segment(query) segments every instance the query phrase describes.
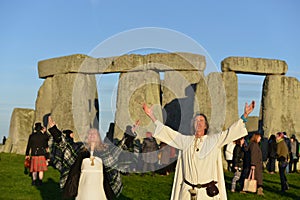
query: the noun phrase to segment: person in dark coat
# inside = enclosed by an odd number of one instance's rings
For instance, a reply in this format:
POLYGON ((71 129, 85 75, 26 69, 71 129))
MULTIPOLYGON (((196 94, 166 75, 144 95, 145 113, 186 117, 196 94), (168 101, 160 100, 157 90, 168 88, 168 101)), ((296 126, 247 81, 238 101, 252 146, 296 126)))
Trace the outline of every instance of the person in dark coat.
POLYGON ((139 125, 140 121, 138 119, 133 126, 130 125, 126 126, 126 129, 124 133, 123 137, 117 145, 123 149, 122 156, 120 156, 121 161, 124 165, 125 168, 124 169, 123 173, 125 174, 129 174, 129 172, 131 172, 136 171, 138 160, 138 158, 135 153, 134 155, 135 149, 135 139, 137 136, 137 135, 136 131, 139 125))
POLYGON ((46 132, 45 126, 44 128, 41 123, 37 122, 38 123, 35 123, 34 131, 29 137, 26 149, 25 158, 26 159, 31 159, 30 170, 32 174, 32 185, 41 185, 44 173, 44 171, 47 171, 48 167, 47 168, 48 163, 46 158, 48 153, 48 144, 49 138, 48 134, 44 133, 46 132))
POLYGON ((169 175, 171 170, 170 168, 171 166, 171 146, 163 142, 161 142, 159 146, 160 164, 162 169, 161 170, 162 175, 169 175))
POLYGON ((235 170, 233 180, 232 178, 231 192, 235 192, 236 188, 236 183, 239 179, 240 181, 241 174, 243 170, 244 160, 244 148, 243 148, 245 141, 244 137, 241 138, 235 141, 235 145, 236 144, 233 151, 233 169, 235 170))
POLYGON ((263 164, 262 153, 259 143, 261 140, 261 135, 258 133, 254 133, 250 140, 249 149, 251 160, 251 169, 254 169, 255 175, 255 180, 257 180, 257 194, 260 195, 264 195, 263 190, 263 176, 262 178, 263 170, 263 164))
POLYGON ((155 138, 153 137, 151 132, 146 132, 146 138, 144 138, 142 145, 142 156, 144 164, 143 165, 143 172, 151 171, 153 175, 155 170, 155 165, 158 161, 158 145, 155 138))
MULTIPOLYGON (((60 130, 56 131, 56 125, 52 125, 51 127, 50 125, 49 131, 53 138, 53 143, 51 147, 50 154, 50 162, 51 166, 58 170, 60 173, 60 187, 62 190, 65 186, 65 184, 67 179, 71 168, 75 162, 80 151, 84 150, 84 146, 82 142, 74 142, 73 135, 73 131, 68 129, 61 132, 60 130)), ((50 115, 49 120, 50 122, 52 119, 50 115)))
POLYGON ((297 140, 295 135, 293 134, 290 139, 291 143, 291 148, 290 159, 289 166, 290 170, 288 170, 292 173, 298 172, 297 171, 297 163, 298 163, 300 154, 299 149, 299 144, 298 140, 297 140))
POLYGON ((274 174, 275 172, 275 165, 277 152, 277 148, 276 137, 273 133, 269 138, 268 143, 268 160, 267 169, 270 174, 274 174))
POLYGON ((5 136, 3 136, 2 144, 5 145, 6 140, 7 140, 5 136))
POLYGON ((289 155, 289 151, 287 143, 285 141, 283 132, 279 132, 276 134, 277 150, 277 156, 279 172, 281 184, 281 192, 284 193, 287 189, 288 191, 289 187, 287 179, 285 174, 286 172, 286 168, 288 165, 289 155))
MULTIPOLYGON (((100 134, 97 129, 90 129, 88 136, 92 134, 91 138, 88 137, 85 146, 82 142, 76 143, 69 143, 74 140, 69 140, 66 143, 66 138, 64 138, 62 133, 57 127, 51 116, 48 119, 49 131, 53 137, 60 151, 64 152, 67 151, 62 158, 58 160, 57 165, 58 169, 62 169, 61 177, 60 182, 61 189, 63 190, 63 199, 75 198, 78 194, 82 167, 82 163, 85 158, 92 159, 93 164, 93 157, 90 145, 91 145, 91 141, 98 137, 97 143, 98 147, 102 147, 96 149, 93 153, 97 156, 101 157, 103 165, 103 185, 106 197, 107 200, 115 199, 121 193, 123 186, 120 174, 118 170, 122 166, 118 160, 121 153, 121 149, 117 147, 111 146, 107 144, 102 143, 101 139, 100 134), (63 165, 60 167, 58 166, 63 165)), ((65 135, 70 139, 68 136, 70 132, 65 130, 65 135)))

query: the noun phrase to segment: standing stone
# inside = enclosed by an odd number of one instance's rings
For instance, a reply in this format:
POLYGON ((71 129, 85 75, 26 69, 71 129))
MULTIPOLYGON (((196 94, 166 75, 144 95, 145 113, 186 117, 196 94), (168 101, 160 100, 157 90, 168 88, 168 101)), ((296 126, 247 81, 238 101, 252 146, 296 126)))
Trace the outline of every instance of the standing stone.
POLYGON ((258 133, 259 131, 259 117, 254 116, 250 116, 249 115, 248 120, 245 124, 248 132, 249 134, 258 133))
POLYGON ((163 93, 162 98, 163 116, 165 124, 166 125, 178 131, 183 134, 187 135, 191 135, 191 121, 193 117, 194 113, 194 106, 198 111, 199 109, 198 101, 195 101, 195 92, 197 83, 198 83, 203 75, 203 72, 198 72, 176 71, 169 72, 164 72, 164 80, 162 83, 162 89, 163 93))
POLYGON ((24 155, 25 153, 28 140, 29 136, 32 132, 33 131, 34 117, 34 110, 30 109, 15 108, 13 111, 11 118, 10 123, 9 135, 4 147, 3 151, 9 153, 15 153, 24 155))
POLYGON ((52 77, 47 77, 49 78, 46 78, 42 85, 39 89, 38 94, 36 99, 35 108, 35 122, 43 122, 41 123, 45 126, 47 126, 47 115, 48 117, 52 110, 52 97, 53 99, 52 90, 52 77))
POLYGON ((226 94, 226 117, 224 127, 223 129, 226 129, 230 127, 230 125, 237 121, 238 117, 238 81, 235 72, 223 72, 222 75, 223 80, 226 94))
POLYGON ((202 75, 199 81, 196 86, 195 99, 194 109, 196 113, 201 113, 206 115, 208 119, 209 120, 211 116, 211 98, 208 85, 207 82, 207 77, 203 76, 202 75))
MULTIPOLYGON (((94 75, 78 74, 73 74, 59 74, 54 76, 52 80, 52 100, 51 115, 56 123, 60 129, 70 129, 74 131, 75 135, 75 140, 84 141, 85 137, 89 128, 95 127, 98 128, 97 116, 98 110, 98 102, 97 87, 96 80, 94 75)), ((42 107, 44 105, 39 105, 42 107)))
POLYGON ((208 117, 210 122, 210 130, 214 132, 221 132, 224 126, 226 114, 226 94, 224 85, 221 73, 215 72, 208 74, 207 80, 208 90, 210 95, 211 103, 211 113, 208 117))
POLYGON ((280 131, 285 131, 289 136, 294 133, 300 133, 300 117, 299 119, 300 108, 299 104, 300 100, 300 85, 299 81, 295 78, 287 77, 279 75, 270 75, 265 78, 263 89, 262 103, 263 115, 263 125, 264 135, 268 137, 272 134, 274 134, 280 131))
POLYGON ((162 116, 160 100, 160 80, 159 73, 151 70, 146 71, 123 73, 120 74, 117 97, 115 119, 115 138, 121 139, 128 125, 132 126, 139 119, 141 123, 139 128, 137 131, 138 135, 137 138, 145 138, 145 132, 148 131, 154 132, 155 126, 154 125, 147 116, 142 109, 142 104, 145 103, 149 106, 154 105, 154 112, 156 116, 159 120, 162 120, 162 116))

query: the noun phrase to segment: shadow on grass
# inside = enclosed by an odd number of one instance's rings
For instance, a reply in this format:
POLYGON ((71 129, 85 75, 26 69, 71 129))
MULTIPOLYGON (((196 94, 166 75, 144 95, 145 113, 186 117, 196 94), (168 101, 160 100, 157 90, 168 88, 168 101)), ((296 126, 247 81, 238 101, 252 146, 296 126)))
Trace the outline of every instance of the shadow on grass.
MULTIPOLYGON (((51 178, 48 178, 46 181, 45 180, 41 186, 37 186, 37 188, 40 192, 40 194, 43 200, 62 200, 62 193, 59 187, 59 183, 55 181, 51 178)), ((119 194, 121 195, 116 199, 119 200, 132 200, 132 198, 129 198, 123 195, 123 194, 119 194)), ((73 199, 69 199, 67 200, 71 200, 73 199)))
POLYGON ((132 200, 132 198, 129 198, 123 195, 123 194, 119 194, 121 195, 116 199, 119 200, 132 200))
POLYGON ((61 192, 59 187, 59 183, 55 181, 51 178, 49 178, 45 181, 43 181, 43 183, 41 186, 37 186, 37 188, 40 192, 40 194, 43 200, 61 200, 61 192))

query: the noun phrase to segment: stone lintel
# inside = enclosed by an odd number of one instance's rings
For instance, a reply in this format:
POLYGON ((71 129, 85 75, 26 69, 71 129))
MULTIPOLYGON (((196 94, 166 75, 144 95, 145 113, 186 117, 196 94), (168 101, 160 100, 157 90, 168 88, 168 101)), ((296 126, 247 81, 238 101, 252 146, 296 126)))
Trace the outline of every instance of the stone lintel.
POLYGON ((167 71, 204 71, 206 66, 205 57, 201 55, 189 53, 180 53, 157 53, 145 55, 140 55, 134 54, 118 56, 114 57, 102 58, 93 58, 89 56, 82 54, 77 54, 49 59, 38 62, 38 72, 40 78, 44 78, 58 74, 71 73, 86 73, 91 74, 114 73, 120 73, 132 71, 142 71, 146 70, 167 71))
POLYGON ((221 68, 223 73, 224 72, 233 71, 237 73, 247 74, 264 75, 285 75, 288 69, 288 67, 285 61, 281 60, 273 59, 260 58, 242 57, 229 57, 224 59, 221 63, 221 68))

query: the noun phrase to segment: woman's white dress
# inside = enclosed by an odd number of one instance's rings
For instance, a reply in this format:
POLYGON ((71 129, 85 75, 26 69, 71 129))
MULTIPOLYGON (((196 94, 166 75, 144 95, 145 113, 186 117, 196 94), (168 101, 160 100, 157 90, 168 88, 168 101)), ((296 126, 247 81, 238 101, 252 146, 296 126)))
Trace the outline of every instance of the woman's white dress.
POLYGON ((92 156, 93 155, 91 152, 91 157, 83 159, 81 167, 81 172, 78 189, 78 194, 76 198, 76 200, 93 200, 98 199, 100 200, 107 199, 105 193, 103 185, 103 166, 101 158, 92 156), (92 158, 94 158, 94 165, 92 165, 92 158))

